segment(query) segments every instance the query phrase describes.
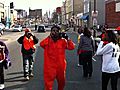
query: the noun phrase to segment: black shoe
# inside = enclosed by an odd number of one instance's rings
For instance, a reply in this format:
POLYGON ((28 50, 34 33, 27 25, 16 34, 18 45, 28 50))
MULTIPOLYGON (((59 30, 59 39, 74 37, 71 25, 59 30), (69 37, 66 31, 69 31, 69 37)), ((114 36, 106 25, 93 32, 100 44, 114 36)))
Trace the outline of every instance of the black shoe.
POLYGON ((25 81, 28 81, 29 80, 29 76, 26 76, 25 79, 25 81))
POLYGON ((92 76, 92 74, 88 74, 88 77, 91 78, 92 76))
POLYGON ((88 76, 83 75, 83 78, 88 78, 88 76))

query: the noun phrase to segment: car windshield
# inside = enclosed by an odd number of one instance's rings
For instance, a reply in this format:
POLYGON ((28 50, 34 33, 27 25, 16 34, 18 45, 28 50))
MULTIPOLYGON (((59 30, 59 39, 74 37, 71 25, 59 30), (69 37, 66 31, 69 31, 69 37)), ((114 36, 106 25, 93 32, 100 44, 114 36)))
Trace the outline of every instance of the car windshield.
POLYGON ((14 28, 19 28, 19 26, 14 26, 14 28))

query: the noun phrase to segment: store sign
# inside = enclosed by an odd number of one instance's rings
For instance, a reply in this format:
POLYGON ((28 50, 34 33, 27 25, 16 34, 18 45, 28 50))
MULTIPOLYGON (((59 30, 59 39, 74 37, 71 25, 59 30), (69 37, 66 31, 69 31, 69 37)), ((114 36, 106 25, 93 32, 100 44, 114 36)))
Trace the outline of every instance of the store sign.
POLYGON ((118 3, 116 3, 116 12, 120 12, 120 2, 118 3))
POLYGON ((93 18, 93 26, 97 26, 97 19, 95 18, 93 18))
POLYGON ((98 11, 94 11, 96 12, 92 11, 92 17, 97 17, 98 15, 98 11))

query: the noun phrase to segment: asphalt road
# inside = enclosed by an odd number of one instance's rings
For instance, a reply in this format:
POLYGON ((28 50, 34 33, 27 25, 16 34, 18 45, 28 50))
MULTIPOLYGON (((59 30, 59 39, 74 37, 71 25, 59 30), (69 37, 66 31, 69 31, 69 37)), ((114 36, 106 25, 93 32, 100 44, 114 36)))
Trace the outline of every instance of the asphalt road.
MULTIPOLYGON (((5 70, 5 90, 44 90, 43 72, 43 62, 44 64, 43 55, 43 50, 39 45, 39 44, 36 45, 37 47, 36 53, 34 55, 35 59, 34 68, 34 77, 32 78, 28 81, 24 81, 23 75, 22 64, 22 59, 20 51, 20 45, 16 42, 16 38, 15 40, 8 43, 7 44, 10 51, 10 57, 12 62, 12 66, 7 70, 5 70)), ((66 79, 66 85, 64 90, 101 90, 101 57, 96 57, 96 60, 98 61, 93 61, 93 75, 91 79, 84 79, 82 76, 82 67, 77 67, 78 59, 78 57, 76 53, 77 45, 77 37, 76 33, 73 33, 69 32, 69 37, 76 43, 76 47, 75 50, 71 51, 66 51, 67 64, 66 79)), ((48 36, 49 34, 49 32, 45 33, 36 33, 35 31, 35 35, 39 38, 39 42, 44 38, 48 36)), ((55 81, 54 83, 53 90, 57 90, 57 82, 55 81)), ((120 88, 120 80, 119 78, 118 89, 119 90, 120 88)), ((109 84, 108 89, 109 90, 111 90, 109 84)), ((22 33, 18 35, 18 36, 22 35, 22 33)))

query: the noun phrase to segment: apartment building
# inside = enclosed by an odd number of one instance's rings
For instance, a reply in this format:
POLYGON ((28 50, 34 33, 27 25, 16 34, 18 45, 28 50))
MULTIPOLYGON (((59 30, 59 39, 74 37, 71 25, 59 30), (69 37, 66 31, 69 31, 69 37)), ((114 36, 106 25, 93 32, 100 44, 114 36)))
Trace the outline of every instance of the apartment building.
POLYGON ((72 21, 71 20, 75 22, 73 23, 80 22, 76 20, 79 20, 81 15, 79 14, 82 13, 83 13, 83 0, 65 0, 64 4, 63 2, 62 11, 62 15, 65 19, 62 20, 66 20, 68 22, 72 21))
POLYGON ((35 18, 41 18, 42 20, 42 9, 35 9, 33 10, 29 9, 29 16, 35 18))
POLYGON ((104 25, 105 23, 105 0, 95 0, 97 2, 94 2, 94 0, 88 0, 84 0, 84 14, 82 18, 80 19, 83 19, 85 25, 89 26, 87 27, 92 27, 94 25, 104 25), (96 13, 96 15, 92 13, 95 11, 96 13))
POLYGON ((106 18, 105 17, 105 22, 108 26, 109 27, 114 28, 118 26, 120 26, 120 0, 107 0, 105 4, 107 6, 105 7, 106 9, 105 8, 106 12, 105 16, 106 18))
POLYGON ((5 11, 4 7, 5 7, 3 0, 1 0, 0 3, 0 22, 1 22, 5 24, 5 11))

